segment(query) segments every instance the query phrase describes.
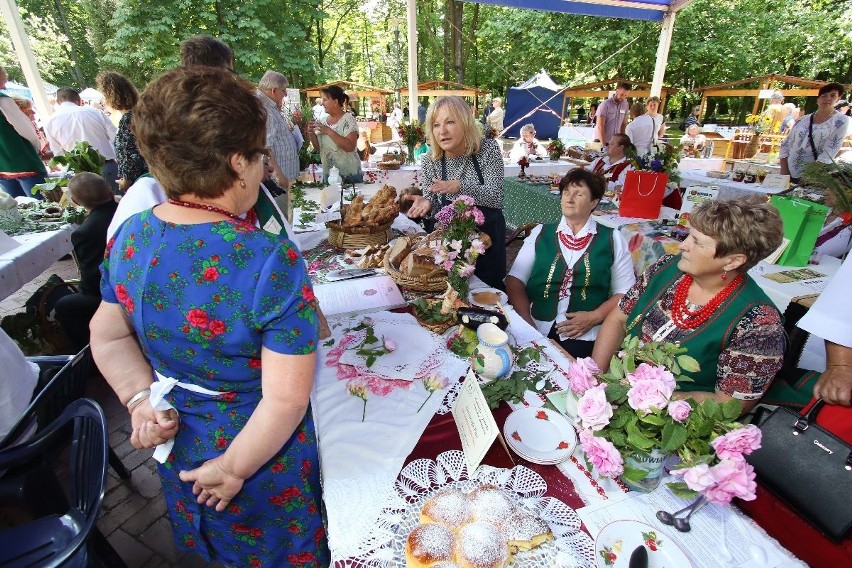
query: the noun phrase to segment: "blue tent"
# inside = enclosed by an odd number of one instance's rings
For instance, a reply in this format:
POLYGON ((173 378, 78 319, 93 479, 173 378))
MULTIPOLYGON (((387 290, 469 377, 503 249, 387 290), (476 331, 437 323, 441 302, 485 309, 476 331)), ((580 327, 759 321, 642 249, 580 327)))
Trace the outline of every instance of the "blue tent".
POLYGON ((506 101, 503 137, 516 138, 520 136, 520 129, 523 125, 531 123, 535 126, 537 139, 556 138, 562 122, 563 88, 556 84, 545 71, 542 70, 526 82, 516 87, 509 88, 506 101))

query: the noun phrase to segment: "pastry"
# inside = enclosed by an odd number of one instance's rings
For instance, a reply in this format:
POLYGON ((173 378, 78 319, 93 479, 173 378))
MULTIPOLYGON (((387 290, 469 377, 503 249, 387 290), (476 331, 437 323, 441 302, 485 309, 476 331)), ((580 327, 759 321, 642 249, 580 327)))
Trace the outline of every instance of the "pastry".
POLYGON ((543 520, 523 510, 517 510, 504 524, 505 530, 508 541, 509 548, 512 553, 527 551, 537 547, 546 542, 553 539, 553 535, 548 526, 543 520))
POLYGON ((451 560, 453 551, 454 535, 445 525, 436 523, 430 523, 417 525, 408 536, 405 548, 406 566, 418 568, 432 567, 435 562, 451 560))
POLYGON ((489 522, 503 529, 503 523, 516 512, 517 506, 513 498, 507 493, 493 485, 484 485, 473 490, 468 497, 470 504, 470 508, 473 518, 478 521, 484 521, 489 522))
POLYGON ((458 489, 449 488, 437 492, 424 503, 420 517, 421 523, 444 523, 448 528, 455 529, 467 523, 470 519, 470 512, 467 496, 458 489))
POLYGON ((455 546, 455 554, 454 559, 460 568, 501 568, 505 566, 509 557, 508 545, 504 534, 493 524, 482 521, 477 521, 464 526, 458 531, 455 546))

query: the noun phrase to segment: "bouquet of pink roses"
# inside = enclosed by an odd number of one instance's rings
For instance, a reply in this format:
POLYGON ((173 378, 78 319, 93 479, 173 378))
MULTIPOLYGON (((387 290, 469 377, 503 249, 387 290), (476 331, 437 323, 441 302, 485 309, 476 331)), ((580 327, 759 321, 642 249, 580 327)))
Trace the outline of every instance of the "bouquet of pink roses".
POLYGON ((745 426, 735 421, 742 409, 737 399, 721 404, 713 400, 673 399, 678 382, 692 381, 680 371, 694 372, 699 370, 698 363, 686 354, 686 349, 672 343, 642 342, 635 337, 625 339, 620 352, 612 359, 609 372, 603 375, 591 358, 579 359, 568 369, 571 390, 579 395, 577 422, 581 429, 579 438, 587 460, 603 476, 623 478, 628 484, 649 489, 657 485, 642 485, 650 470, 635 465, 652 460, 648 456, 677 454, 681 462, 671 474, 684 478, 682 482, 669 483, 669 487, 679 496, 686 497, 701 493, 714 503, 728 503, 734 496, 749 500, 755 498, 754 472, 743 456, 760 447, 760 430, 753 426, 745 426))

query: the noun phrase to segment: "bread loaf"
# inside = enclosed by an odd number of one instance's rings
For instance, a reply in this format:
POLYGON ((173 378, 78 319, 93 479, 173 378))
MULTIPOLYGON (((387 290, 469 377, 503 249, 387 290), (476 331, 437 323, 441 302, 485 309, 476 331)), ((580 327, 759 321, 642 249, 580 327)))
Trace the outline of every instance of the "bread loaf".
POLYGON ((423 247, 412 251, 405 258, 400 266, 400 271, 407 275, 414 277, 429 276, 435 273, 441 269, 434 263, 434 250, 428 247, 423 247))
POLYGON ((389 255, 390 253, 390 264, 396 268, 400 267, 403 261, 409 254, 413 248, 412 242, 409 237, 398 237, 391 245, 389 255))

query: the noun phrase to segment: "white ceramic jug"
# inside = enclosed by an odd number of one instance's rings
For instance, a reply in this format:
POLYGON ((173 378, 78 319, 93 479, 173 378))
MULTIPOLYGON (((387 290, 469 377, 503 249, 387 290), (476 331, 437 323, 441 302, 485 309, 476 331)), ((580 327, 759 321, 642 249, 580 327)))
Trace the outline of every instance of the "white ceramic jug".
POLYGON ((473 366, 474 371, 482 378, 491 381, 506 376, 512 368, 513 356, 508 344, 508 334, 492 323, 483 323, 477 330, 478 344, 472 356, 473 366))

